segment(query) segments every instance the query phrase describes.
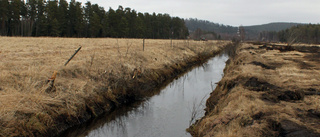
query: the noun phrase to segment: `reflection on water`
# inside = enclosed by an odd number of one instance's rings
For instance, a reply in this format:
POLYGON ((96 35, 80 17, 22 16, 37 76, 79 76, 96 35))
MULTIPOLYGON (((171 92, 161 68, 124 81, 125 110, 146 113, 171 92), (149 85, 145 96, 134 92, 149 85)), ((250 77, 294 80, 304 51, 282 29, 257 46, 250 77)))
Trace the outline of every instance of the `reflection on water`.
POLYGON ((203 116, 204 112, 205 102, 212 90, 217 85, 213 84, 217 82, 222 78, 223 72, 228 56, 222 54, 221 56, 213 58, 203 65, 192 70, 169 84, 168 86, 161 90, 160 94, 154 96, 144 101, 133 104, 131 106, 123 107, 108 115, 90 122, 90 124, 79 127, 76 130, 66 134, 65 136, 77 136, 100 137, 169 137, 180 137, 191 136, 185 130, 189 127, 190 123, 203 116))

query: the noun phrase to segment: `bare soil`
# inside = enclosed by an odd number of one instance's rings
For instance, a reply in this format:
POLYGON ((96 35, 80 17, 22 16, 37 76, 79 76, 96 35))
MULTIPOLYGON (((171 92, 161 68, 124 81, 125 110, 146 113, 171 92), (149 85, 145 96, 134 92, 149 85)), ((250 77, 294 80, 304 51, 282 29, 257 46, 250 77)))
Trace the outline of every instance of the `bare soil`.
POLYGON ((320 53, 320 45, 299 45, 287 46, 283 44, 273 44, 263 43, 265 44, 242 43, 237 49, 235 55, 228 60, 224 76, 210 96, 206 103, 206 115, 192 126, 187 129, 193 136, 284 136, 301 136, 316 137, 320 136, 320 53))

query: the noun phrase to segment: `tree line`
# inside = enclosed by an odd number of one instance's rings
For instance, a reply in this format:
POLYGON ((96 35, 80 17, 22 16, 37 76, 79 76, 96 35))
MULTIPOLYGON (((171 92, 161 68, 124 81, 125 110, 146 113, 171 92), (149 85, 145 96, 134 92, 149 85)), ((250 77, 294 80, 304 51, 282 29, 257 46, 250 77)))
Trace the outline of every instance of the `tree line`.
POLYGON ((306 25, 299 25, 292 27, 289 29, 283 30, 278 32, 278 37, 280 42, 289 42, 287 41, 294 42, 299 42, 313 44, 320 44, 320 24, 308 24, 306 25), (295 41, 292 41, 293 40, 295 41))
POLYGON ((115 11, 111 8, 107 11, 102 7, 97 4, 93 4, 89 1, 82 5, 82 3, 72 0, 69 3, 65 0, 27 0, 27 3, 23 0, 0 0, 0 35, 5 36, 34 36, 36 37, 41 36, 64 37, 105 37, 128 38, 143 38, 166 39, 170 38, 179 39, 183 39, 190 35, 183 19, 176 17, 172 17, 168 14, 157 14, 141 13, 131 9, 120 6, 115 11))
POLYGON ((305 25, 300 25, 294 26, 290 28, 276 32, 277 31, 266 31, 260 32, 259 36, 259 40, 266 41, 270 41, 277 42, 275 41, 284 42, 288 42, 292 43, 293 42, 297 42, 313 44, 320 44, 320 24, 303 24, 305 25))

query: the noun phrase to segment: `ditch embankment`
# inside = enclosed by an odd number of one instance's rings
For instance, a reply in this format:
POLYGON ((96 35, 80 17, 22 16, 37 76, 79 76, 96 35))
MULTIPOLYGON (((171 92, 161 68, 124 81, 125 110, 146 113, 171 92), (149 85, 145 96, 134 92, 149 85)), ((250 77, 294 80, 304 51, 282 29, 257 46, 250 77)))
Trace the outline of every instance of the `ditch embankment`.
POLYGON ((81 124, 104 113, 108 113, 119 107, 156 94, 155 89, 160 87, 180 74, 218 54, 228 45, 232 42, 224 41, 217 41, 199 42, 178 40, 174 40, 170 46, 170 40, 146 40, 146 47, 143 52, 140 39, 76 39, 54 38, 13 38, 1 37, 2 41, 0 51, 1 70, 0 85, 0 89, 1 93, 0 98, 2 104, 0 108, 0 136, 55 136, 72 126, 81 124), (81 50, 70 63, 66 66, 61 67, 61 62, 64 62, 74 51, 69 49, 76 49, 79 45, 83 46, 81 50), (57 74, 50 78, 53 70, 56 70, 57 74), (48 84, 48 77, 51 81, 48 84))
POLYGON ((316 45, 297 45, 289 46, 277 44, 243 43, 237 48, 234 56, 230 57, 224 70, 224 76, 210 96, 206 103, 206 115, 187 129, 193 136, 219 136, 223 137, 230 136, 307 136, 312 137, 320 136, 320 59, 320 46, 316 45))
POLYGON ((216 83, 220 81, 223 75, 223 70, 225 67, 225 63, 228 58, 228 54, 219 54, 200 65, 192 68, 191 70, 184 73, 168 83, 158 91, 151 91, 157 93, 157 94, 151 97, 148 97, 141 101, 137 101, 120 107, 111 112, 96 118, 85 123, 67 130, 60 137, 105 137, 103 136, 112 137, 153 137, 151 136, 160 137, 190 137, 191 135, 186 132, 186 128, 190 126, 197 119, 201 118, 204 114, 205 102, 214 88, 216 83))

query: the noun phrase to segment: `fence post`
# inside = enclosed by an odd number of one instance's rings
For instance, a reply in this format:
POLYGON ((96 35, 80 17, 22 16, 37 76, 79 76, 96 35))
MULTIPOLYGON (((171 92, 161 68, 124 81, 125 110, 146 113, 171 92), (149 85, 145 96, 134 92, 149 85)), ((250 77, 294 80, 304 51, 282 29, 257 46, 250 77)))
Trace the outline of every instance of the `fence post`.
POLYGON ((75 52, 67 61, 64 65, 65 66, 70 62, 75 55, 79 52, 82 47, 81 45, 75 52))
POLYGON ((144 52, 145 42, 145 37, 143 40, 143 50, 144 52))

